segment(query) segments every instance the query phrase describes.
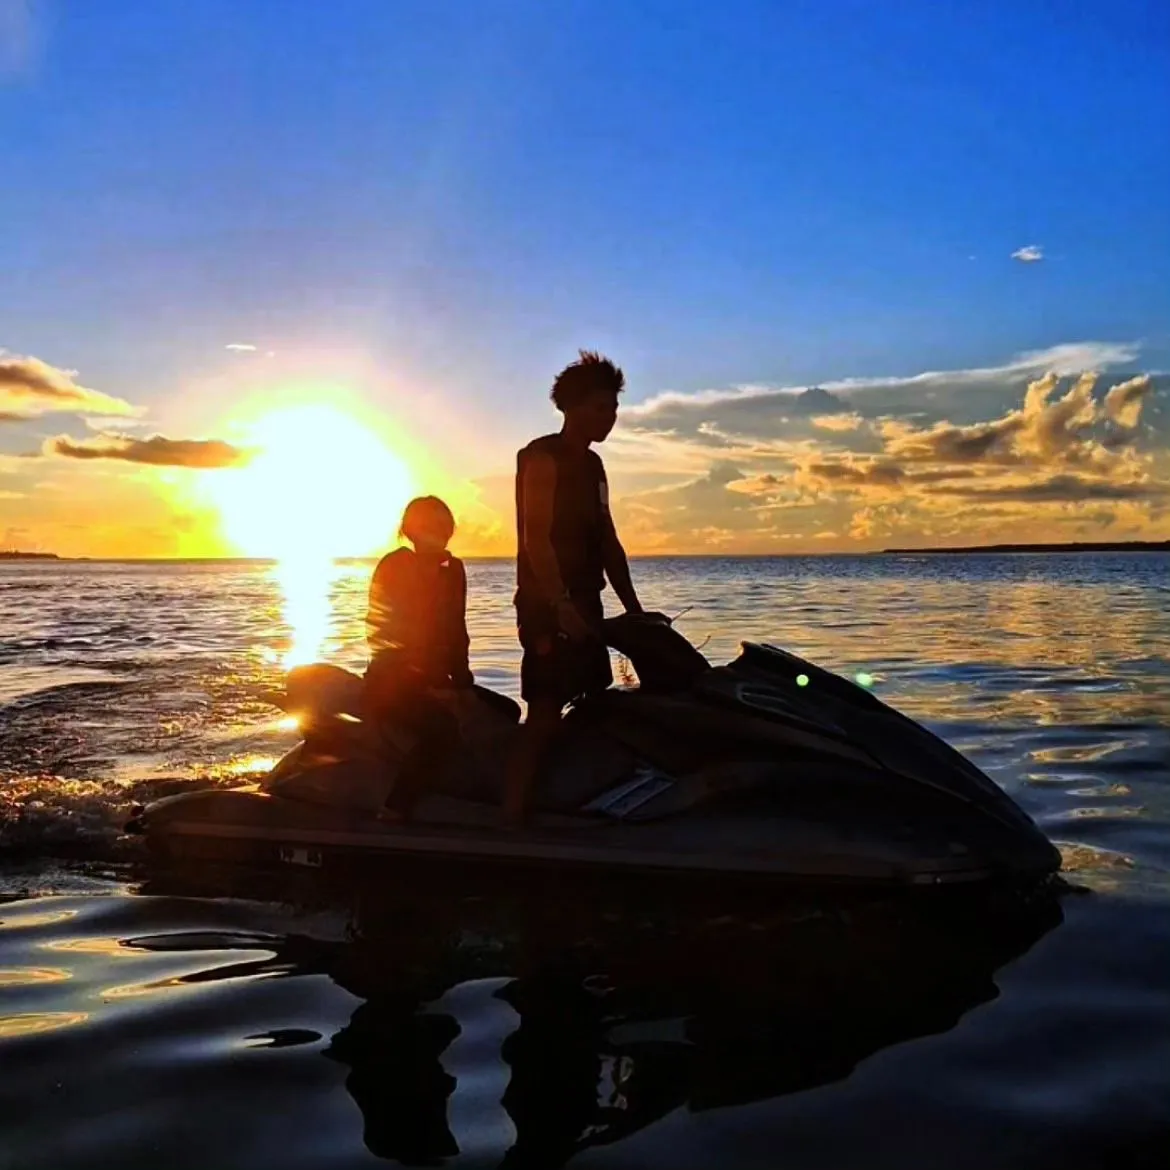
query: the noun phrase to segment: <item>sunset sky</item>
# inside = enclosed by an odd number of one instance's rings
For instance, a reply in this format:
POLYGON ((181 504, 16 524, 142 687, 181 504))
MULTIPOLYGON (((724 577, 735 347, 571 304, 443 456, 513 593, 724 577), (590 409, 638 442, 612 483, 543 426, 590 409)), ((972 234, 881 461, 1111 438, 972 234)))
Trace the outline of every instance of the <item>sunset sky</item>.
POLYGON ((625 542, 635 552, 802 552, 1014 540, 1170 538, 1170 5, 1132 0, 1059 7, 1025 0, 675 4, 666 0, 334 0, 330 4, 263 0, 0 0, 0 134, 7 170, 0 192, 0 544, 84 556, 285 555, 299 543, 330 554, 369 554, 392 540, 402 502, 414 491, 441 491, 457 509, 464 553, 510 553, 514 449, 558 423, 547 397, 551 377, 582 347, 600 348, 625 367, 629 387, 619 428, 604 449, 625 542))

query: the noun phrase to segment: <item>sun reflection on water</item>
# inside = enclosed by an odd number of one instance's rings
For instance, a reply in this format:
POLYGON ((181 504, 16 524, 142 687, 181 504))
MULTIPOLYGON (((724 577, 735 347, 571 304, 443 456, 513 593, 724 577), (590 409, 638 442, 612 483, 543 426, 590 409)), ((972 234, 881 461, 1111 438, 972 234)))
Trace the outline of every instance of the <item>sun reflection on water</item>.
POLYGON ((82 1011, 49 1011, 51 1012, 29 1013, 0 1017, 0 1039, 8 1039, 53 1031, 85 1022, 89 1019, 89 1013, 82 1011))
POLYGON ((274 575, 282 593, 284 618, 289 630, 290 641, 281 661, 285 670, 321 660, 331 632, 332 622, 332 588, 343 570, 329 557, 306 555, 282 559, 276 564, 274 575))

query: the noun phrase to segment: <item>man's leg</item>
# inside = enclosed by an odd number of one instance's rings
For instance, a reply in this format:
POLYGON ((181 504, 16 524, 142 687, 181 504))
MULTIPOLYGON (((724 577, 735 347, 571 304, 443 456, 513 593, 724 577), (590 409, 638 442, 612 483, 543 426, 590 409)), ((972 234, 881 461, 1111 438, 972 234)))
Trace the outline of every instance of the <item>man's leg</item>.
POLYGON ((518 729, 515 743, 508 762, 504 808, 504 819, 509 826, 518 827, 524 823, 533 784, 559 732, 562 705, 557 699, 535 698, 529 701, 526 720, 518 729))

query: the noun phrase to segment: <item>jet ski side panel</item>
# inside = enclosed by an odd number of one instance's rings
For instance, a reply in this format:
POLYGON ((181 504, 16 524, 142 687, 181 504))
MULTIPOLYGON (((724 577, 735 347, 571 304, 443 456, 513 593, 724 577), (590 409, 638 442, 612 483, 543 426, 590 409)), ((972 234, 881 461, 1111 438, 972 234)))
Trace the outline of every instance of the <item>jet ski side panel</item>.
MULTIPOLYGON (((544 814, 523 834, 499 829, 497 808, 441 797, 427 797, 416 821, 407 825, 387 823, 329 808, 289 801, 254 791, 212 790, 164 798, 141 813, 139 826, 159 852, 174 856, 215 856, 262 864, 294 860, 293 854, 316 855, 318 863, 399 858, 457 859, 508 867, 552 866, 612 873, 717 874, 772 880, 824 881, 898 886, 980 881, 1018 871, 1016 865, 943 842, 912 837, 901 840, 882 822, 869 831, 813 820, 762 816, 753 808, 711 808, 703 814, 641 823, 544 814)), ((1046 869, 1042 858, 1017 859, 1019 877, 1046 869)))

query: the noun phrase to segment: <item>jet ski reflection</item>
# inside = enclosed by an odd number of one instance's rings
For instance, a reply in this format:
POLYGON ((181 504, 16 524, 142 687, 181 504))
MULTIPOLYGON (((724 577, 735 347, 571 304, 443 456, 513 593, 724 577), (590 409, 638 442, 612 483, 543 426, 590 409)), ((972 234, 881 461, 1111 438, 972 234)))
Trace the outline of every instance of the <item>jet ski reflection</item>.
MULTIPOLYGON (((696 1112, 762 1101, 842 1080, 862 1061, 886 1047, 949 1030, 967 1013, 997 996, 996 973, 1059 924, 1063 916, 1056 897, 974 904, 964 913, 951 898, 908 907, 902 898, 833 904, 810 900, 771 906, 770 918, 655 915, 645 907, 623 914, 606 905, 531 891, 507 901, 436 889, 405 892, 375 888, 341 910, 347 941, 321 941, 302 934, 175 939, 174 935, 128 940, 135 947, 237 946, 251 955, 184 980, 324 975, 363 1002, 330 1037, 292 1028, 266 1038, 271 1045, 317 1042, 325 1058, 345 1068, 345 1086, 363 1115, 363 1142, 374 1156, 409 1166, 436 1165, 467 1152, 458 1118, 496 1116, 489 1161, 476 1149, 476 1163, 518 1170, 553 1170, 589 1147, 614 1144, 681 1108, 696 1112), (504 1019, 502 1028, 487 1027, 487 1016, 504 1019)), ((142 893, 194 893, 192 887, 168 888, 157 879, 142 893)))
POLYGON ((465 1029, 483 1025, 480 1015, 460 1020, 444 1009, 451 989, 496 972, 519 971, 490 993, 510 1007, 518 1020, 497 1048, 508 1078, 498 1104, 481 1099, 475 1110, 503 1108, 515 1135, 498 1165, 516 1170, 542 1170, 562 1166, 587 1147, 616 1143, 680 1108, 702 1111, 766 1100, 845 1079, 859 1062, 886 1047, 951 1029, 966 1013, 998 996, 995 973, 1062 921, 1058 903, 1051 899, 988 924, 872 907, 862 914, 822 914, 812 907, 768 931, 749 921, 727 923, 704 940, 651 929, 634 943, 624 923, 586 952, 533 948, 531 937, 482 934, 483 923, 441 932, 448 944, 413 959, 402 954, 400 929, 394 948, 384 949, 376 931, 357 934, 356 943, 329 972, 334 980, 366 999, 326 1048, 326 1056, 348 1066, 347 1088, 362 1111, 369 1152, 410 1165, 434 1164, 460 1151, 449 1121, 459 1094, 483 1092, 473 1084, 463 1087, 444 1064, 465 1029), (410 990, 401 981, 427 975, 410 990))

